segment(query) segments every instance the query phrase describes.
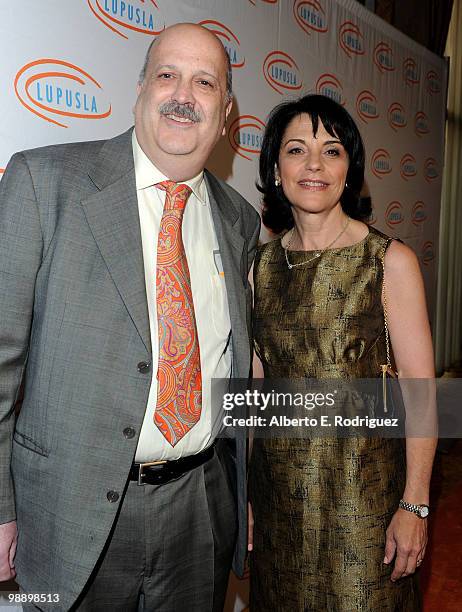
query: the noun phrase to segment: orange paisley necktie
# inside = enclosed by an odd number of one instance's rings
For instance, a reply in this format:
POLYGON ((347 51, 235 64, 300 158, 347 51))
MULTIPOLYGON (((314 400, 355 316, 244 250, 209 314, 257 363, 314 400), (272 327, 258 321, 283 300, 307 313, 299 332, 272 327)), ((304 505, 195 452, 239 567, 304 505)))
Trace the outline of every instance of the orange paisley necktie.
POLYGON ((158 330, 159 344, 157 405, 154 415, 154 422, 169 443, 174 447, 200 419, 202 403, 202 384, 199 343, 192 295, 190 275, 182 237, 182 221, 187 200, 191 193, 191 189, 187 185, 164 181, 155 186, 167 192, 158 237, 156 283, 158 330))

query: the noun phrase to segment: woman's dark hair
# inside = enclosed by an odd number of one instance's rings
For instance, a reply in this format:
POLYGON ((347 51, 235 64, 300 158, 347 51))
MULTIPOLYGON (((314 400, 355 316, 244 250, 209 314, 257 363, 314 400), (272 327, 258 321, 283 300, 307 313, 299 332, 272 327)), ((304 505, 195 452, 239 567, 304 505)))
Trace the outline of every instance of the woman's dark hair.
POLYGON ((262 215, 264 226, 276 233, 292 228, 294 224, 291 205, 285 196, 282 187, 275 185, 275 167, 278 163, 282 138, 290 122, 296 117, 302 114, 308 114, 311 120, 315 137, 320 121, 328 133, 340 140, 348 155, 349 163, 345 188, 340 199, 343 211, 352 218, 362 220, 369 218, 371 213, 370 205, 360 205, 360 193, 364 179, 365 152, 363 142, 357 126, 348 112, 339 104, 330 98, 322 95, 310 94, 293 101, 284 102, 275 107, 270 114, 266 127, 262 145, 259 166, 260 183, 256 186, 263 195, 263 206, 262 215))

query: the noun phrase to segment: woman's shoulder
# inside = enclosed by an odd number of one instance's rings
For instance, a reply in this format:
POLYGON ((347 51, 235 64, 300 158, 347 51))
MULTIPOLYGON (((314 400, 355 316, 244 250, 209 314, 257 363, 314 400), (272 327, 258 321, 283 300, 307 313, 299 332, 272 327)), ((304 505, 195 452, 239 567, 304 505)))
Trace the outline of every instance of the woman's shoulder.
POLYGON ((369 224, 370 242, 373 244, 382 249, 382 254, 386 253, 387 261, 390 259, 407 260, 410 258, 416 257, 414 252, 411 248, 404 244, 404 242, 398 238, 386 234, 369 224))
POLYGON ((370 237, 377 242, 383 244, 389 244, 393 239, 392 237, 382 232, 373 226, 372 225, 368 225, 369 229, 370 237))
POLYGON ((382 259, 392 243, 397 242, 397 240, 374 227, 369 225, 369 231, 368 242, 369 248, 374 252, 372 253, 382 259))
POLYGON ((280 246, 281 236, 276 237, 271 239, 267 242, 259 245, 257 251, 257 255, 260 259, 271 256, 280 246))
POLYGON ((406 274, 420 269, 419 261, 413 249, 399 240, 392 240, 385 254, 385 265, 387 269, 395 273, 406 274))
POLYGON ((274 261, 277 254, 277 250, 282 247, 280 247, 280 236, 275 238, 271 239, 267 242, 259 245, 256 253, 254 265, 254 270, 256 271, 272 261, 274 261))
POLYGON ((414 251, 399 239, 388 235, 369 225, 370 241, 375 247, 379 256, 384 259, 387 268, 397 271, 412 267, 418 266, 418 261, 414 251))

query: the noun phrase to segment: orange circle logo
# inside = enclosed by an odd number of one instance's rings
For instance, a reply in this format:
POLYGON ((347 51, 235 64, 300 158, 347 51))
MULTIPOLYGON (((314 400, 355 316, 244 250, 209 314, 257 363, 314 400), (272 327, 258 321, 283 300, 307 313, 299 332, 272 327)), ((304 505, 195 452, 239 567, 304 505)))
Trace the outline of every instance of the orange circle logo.
POLYGON ((404 108, 400 103, 396 102, 390 105, 388 109, 388 121, 391 128, 395 131, 399 129, 407 126, 407 121, 404 108))
POLYGON ((345 21, 339 28, 338 39, 340 48, 344 51, 346 55, 350 58, 354 55, 364 55, 365 53, 363 36, 358 26, 350 21, 345 21))
POLYGON ((425 159, 424 166, 424 176, 426 181, 430 183, 434 181, 439 178, 439 173, 436 159, 430 157, 425 159))
POLYGON ((392 169, 391 163, 391 159, 389 153, 385 149, 381 148, 375 151, 372 156, 371 163, 371 169, 373 173, 376 177, 380 179, 384 176, 391 173, 392 169))
POLYGON ((414 226, 418 226, 424 222, 427 218, 425 209, 425 205, 423 201, 416 201, 412 209, 411 216, 411 220, 414 226))
POLYGON ((302 80, 298 66, 293 58, 283 51, 273 51, 266 56, 263 66, 263 73, 266 81, 278 94, 283 94, 284 90, 293 91, 301 90, 302 84, 302 80))
POLYGON ((313 32, 324 33, 328 31, 328 22, 325 9, 319 0, 294 0, 293 12, 296 22, 305 33, 310 34, 313 32))
POLYGON ((390 45, 384 42, 379 42, 374 49, 373 58, 374 63, 381 73, 394 71, 395 69, 393 55, 393 51, 390 45))
POLYGON ((265 127, 265 123, 255 116, 251 115, 241 115, 232 122, 228 131, 228 138, 231 146, 236 153, 245 159, 250 160, 254 157, 258 157, 261 149, 263 138, 263 134, 265 127))
POLYGON ((402 207, 401 203, 397 201, 392 201, 388 206, 385 213, 385 219, 386 223, 390 228, 394 228, 396 226, 400 224, 404 221, 404 216, 402 211, 402 207))
POLYGON ((429 70, 426 75, 426 88, 428 92, 432 95, 439 94, 441 91, 441 81, 439 76, 437 72, 433 70, 429 70))
POLYGON ((160 34, 165 28, 165 26, 159 28, 157 23, 158 7, 154 0, 87 0, 87 3, 94 16, 109 29, 123 38, 128 39, 127 33, 135 33, 153 36, 160 34))
POLYGON ((400 174, 403 179, 407 181, 408 179, 416 176, 417 172, 416 159, 413 155, 408 153, 403 156, 400 161, 400 174))
POLYGON ((427 266, 435 260, 435 254, 434 243, 431 241, 427 241, 423 243, 421 251, 421 258, 423 265, 427 266))
POLYGON ((420 137, 425 135, 429 133, 430 131, 428 116, 423 112, 421 111, 416 113, 414 121, 414 125, 415 133, 420 137))
POLYGON ((331 98, 332 99, 342 105, 345 105, 345 101, 343 97, 343 88, 341 83, 338 78, 334 75, 330 73, 323 73, 318 79, 316 83, 316 92, 331 98))
POLYGON ((244 66, 245 62, 245 58, 242 54, 240 46, 240 40, 227 26, 220 22, 215 20, 204 20, 198 24, 208 29, 217 36, 217 37, 222 43, 229 56, 233 68, 240 68, 244 66))
POLYGON ((22 105, 35 115, 55 125, 66 128, 70 119, 94 120, 107 118, 111 115, 112 109, 111 105, 104 94, 101 84, 87 72, 74 64, 63 60, 51 58, 45 58, 36 60, 25 65, 17 73, 14 82, 15 94, 22 105))
POLYGON ((415 85, 420 83, 420 76, 418 68, 416 61, 413 58, 409 57, 403 61, 403 78, 405 83, 409 85, 415 85))
POLYGON ((356 110, 359 117, 364 123, 368 123, 370 120, 377 119, 379 116, 377 99, 375 95, 369 90, 363 90, 358 96, 356 102, 356 110))

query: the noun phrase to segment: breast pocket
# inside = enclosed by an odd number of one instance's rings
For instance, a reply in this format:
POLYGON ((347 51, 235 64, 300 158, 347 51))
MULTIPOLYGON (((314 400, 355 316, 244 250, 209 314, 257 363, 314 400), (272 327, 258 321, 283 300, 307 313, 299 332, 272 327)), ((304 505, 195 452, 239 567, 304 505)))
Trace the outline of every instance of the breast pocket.
POLYGON ((212 306, 212 320, 214 329, 219 338, 223 341, 227 341, 231 326, 230 321, 228 302, 224 275, 216 274, 212 274, 210 280, 211 284, 212 306))

